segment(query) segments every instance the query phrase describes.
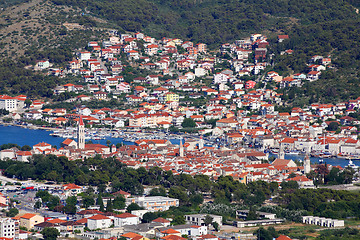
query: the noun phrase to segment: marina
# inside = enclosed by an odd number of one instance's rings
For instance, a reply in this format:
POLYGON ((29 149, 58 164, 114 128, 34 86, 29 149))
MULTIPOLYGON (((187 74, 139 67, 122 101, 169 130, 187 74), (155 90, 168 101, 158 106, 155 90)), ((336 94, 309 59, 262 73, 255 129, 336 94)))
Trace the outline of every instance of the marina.
MULTIPOLYGON (((2 144, 13 143, 21 146, 26 145, 32 146, 41 142, 45 142, 55 146, 60 147, 61 143, 67 138, 76 138, 75 128, 70 128, 65 131, 61 129, 55 130, 54 132, 47 130, 22 128, 17 126, 8 126, 0 125, 0 145, 2 144)), ((128 132, 120 130, 103 129, 99 130, 87 130, 87 140, 91 140, 92 142, 106 145, 109 140, 113 144, 122 143, 126 145, 134 145, 135 140, 144 139, 169 139, 174 144, 179 144, 181 135, 169 134, 160 131, 148 132, 128 132)), ((311 156, 310 158, 311 162, 315 164, 323 162, 331 165, 344 167, 349 164, 349 160, 346 158, 332 157, 334 158, 324 158, 317 156, 311 156)), ((300 153, 290 152, 285 153, 285 158, 303 162, 305 155, 300 153)), ((204 139, 206 145, 209 146, 217 142, 216 138, 206 137, 204 139)), ((273 156, 277 158, 276 149, 274 151, 270 152, 269 157, 273 156)), ((353 164, 358 166, 360 161, 352 158, 353 164)), ((195 138, 200 136, 191 136, 195 138)))

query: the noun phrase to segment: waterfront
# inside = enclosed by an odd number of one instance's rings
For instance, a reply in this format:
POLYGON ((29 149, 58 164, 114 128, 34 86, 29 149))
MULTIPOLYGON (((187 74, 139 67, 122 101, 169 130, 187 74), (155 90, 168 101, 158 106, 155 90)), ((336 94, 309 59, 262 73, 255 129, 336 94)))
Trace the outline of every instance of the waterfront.
MULTIPOLYGON (((0 144, 14 143, 20 146, 27 145, 32 146, 36 144, 41 142, 45 142, 60 147, 61 142, 65 140, 64 138, 51 136, 52 131, 43 130, 39 129, 30 129, 14 126, 8 126, 0 125, 0 144)), ((132 145, 135 143, 128 141, 124 142, 122 138, 105 137, 107 138, 100 140, 92 140, 93 143, 97 143, 106 145, 107 140, 110 140, 112 144, 123 143, 127 145, 132 145)), ((328 158, 324 159, 324 163, 334 165, 338 165, 344 167, 348 165, 349 161, 345 159, 335 158, 328 158)), ((290 155, 286 154, 285 157, 286 159, 299 160, 303 160, 305 155, 290 155)), ((311 157, 311 163, 319 163, 319 158, 311 157)), ((171 142, 175 144, 179 144, 179 139, 172 139, 171 142)), ((358 167, 359 165, 359 161, 353 161, 358 167)), ((275 156, 277 155, 269 154, 269 156, 275 156)))
MULTIPOLYGON (((65 141, 65 138, 49 136, 52 132, 52 131, 37 129, 30 129, 14 126, 8 126, 0 125, 0 145, 10 143, 18 144, 20 146, 27 145, 32 146, 41 142, 45 142, 58 147, 60 147, 61 142, 65 141)), ((133 145, 134 143, 127 141, 123 142, 123 138, 115 138, 109 137, 104 139, 98 140, 92 140, 93 143, 106 144, 107 140, 110 140, 112 144, 123 143, 127 145, 133 145)))
MULTIPOLYGON (((323 160, 323 163, 326 163, 334 166, 338 166, 345 167, 349 164, 349 160, 340 158, 328 158, 324 159, 316 157, 310 157, 310 159, 311 163, 318 164, 319 162, 319 160, 323 160)), ((291 155, 285 154, 285 159, 291 159, 295 161, 301 161, 301 163, 304 159, 305 155, 291 155)), ((359 166, 360 161, 353 161, 354 164, 358 166, 359 166)), ((269 156, 272 156, 277 157, 277 155, 273 154, 270 153, 269 156)))

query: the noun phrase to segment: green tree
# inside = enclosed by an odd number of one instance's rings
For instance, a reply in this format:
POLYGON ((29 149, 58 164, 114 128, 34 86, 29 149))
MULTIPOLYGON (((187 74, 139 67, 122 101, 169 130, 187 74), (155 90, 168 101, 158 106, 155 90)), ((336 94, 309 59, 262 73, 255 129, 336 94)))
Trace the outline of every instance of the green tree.
POLYGON ((57 206, 60 204, 60 198, 57 196, 55 196, 51 195, 48 202, 47 201, 46 206, 51 210, 52 210, 57 206))
POLYGON ((20 211, 16 208, 10 208, 8 212, 6 214, 7 217, 15 217, 19 212, 20 211))
POLYGON ((95 204, 95 201, 93 196, 89 195, 85 194, 87 195, 83 195, 82 197, 83 207, 86 208, 87 208, 95 204))
POLYGON ((189 203, 192 204, 190 205, 195 207, 203 203, 204 199, 202 194, 194 194, 190 196, 189 203))
POLYGON ((50 197, 51 197, 51 194, 47 191, 44 190, 36 192, 36 197, 41 198, 42 200, 42 202, 48 202, 50 197))
POLYGON ((121 196, 118 196, 114 199, 113 204, 113 208, 116 209, 124 209, 125 207, 125 198, 121 196))
POLYGON ((45 228, 41 231, 41 235, 42 234, 44 239, 47 240, 56 240, 59 235, 60 237, 60 234, 58 230, 54 228, 45 228))
POLYGON ((185 217, 181 215, 177 216, 174 217, 172 222, 170 223, 173 225, 180 225, 185 224, 185 217))
POLYGON ((29 145, 25 145, 21 147, 21 150, 24 151, 30 151, 32 149, 29 145))
POLYGON ((100 206, 100 209, 98 209, 102 212, 104 212, 105 208, 104 207, 103 198, 102 200, 101 194, 98 194, 98 195, 97 199, 96 204, 100 206))
POLYGON ((97 189, 99 193, 104 193, 106 189, 106 185, 105 184, 101 184, 97 186, 99 187, 97 189))
POLYGON ((212 222, 212 225, 216 232, 217 231, 218 232, 220 230, 219 225, 217 222, 212 222))
POLYGON ((136 210, 140 210, 145 209, 139 206, 139 205, 135 203, 130 203, 132 204, 128 205, 127 210, 127 212, 131 213, 131 211, 136 210))
POLYGON ((247 221, 252 220, 257 220, 258 217, 256 212, 254 208, 252 207, 250 207, 250 209, 246 219, 247 221))
POLYGON ((273 237, 271 233, 264 228, 262 227, 259 228, 259 229, 255 231, 254 235, 258 236, 257 237, 257 240, 273 240, 273 237))
POLYGON ((296 177, 296 174, 293 172, 288 175, 288 179, 296 177))
POLYGON ((106 212, 113 212, 113 206, 112 201, 110 198, 107 202, 106 208, 106 212))
POLYGON ((179 199, 179 201, 181 205, 185 205, 187 204, 189 199, 187 194, 181 189, 183 188, 177 187, 171 187, 168 195, 169 197, 179 199))
POLYGON ((207 227, 208 226, 211 224, 212 224, 213 220, 213 217, 209 216, 211 215, 206 215, 204 219, 204 223, 207 227))
POLYGON ((144 214, 142 220, 143 223, 149 223, 158 217, 158 215, 156 213, 152 212, 148 212, 144 214))
POLYGON ((35 205, 34 203, 34 208, 36 209, 40 209, 42 205, 41 201, 36 201, 35 205))
POLYGON ((66 199, 66 204, 69 205, 76 205, 77 203, 77 197, 75 196, 71 196, 66 199))
POLYGON ((281 188, 285 190, 286 189, 297 189, 299 188, 299 184, 295 181, 291 180, 292 181, 283 181, 281 184, 281 188))
POLYGON ((185 118, 182 123, 181 126, 184 128, 195 128, 196 126, 196 124, 194 120, 190 118, 185 118))
POLYGON ((166 190, 165 188, 161 186, 162 187, 156 188, 154 188, 150 190, 149 195, 152 196, 164 196, 165 198, 166 194, 166 190))

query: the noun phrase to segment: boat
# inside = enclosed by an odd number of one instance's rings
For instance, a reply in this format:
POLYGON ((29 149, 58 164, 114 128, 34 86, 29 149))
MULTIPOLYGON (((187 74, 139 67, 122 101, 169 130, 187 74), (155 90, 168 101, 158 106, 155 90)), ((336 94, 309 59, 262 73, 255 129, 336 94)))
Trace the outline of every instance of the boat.
POLYGON ((272 154, 278 154, 279 152, 279 150, 277 149, 272 149, 270 150, 272 154))
POLYGON ((320 155, 321 158, 331 158, 334 156, 329 152, 322 152, 320 155))
POLYGON ((300 151, 294 150, 292 151, 286 152, 287 155, 299 155, 300 153, 300 151))
POLYGON ((324 161, 323 159, 319 159, 318 161, 321 165, 324 161))
POLYGON ((341 153, 340 152, 337 156, 337 158, 346 159, 347 159, 351 156, 349 154, 341 153))
POLYGON ((353 160, 349 158, 349 164, 345 167, 351 168, 356 170, 359 169, 359 166, 355 165, 352 161, 353 160))

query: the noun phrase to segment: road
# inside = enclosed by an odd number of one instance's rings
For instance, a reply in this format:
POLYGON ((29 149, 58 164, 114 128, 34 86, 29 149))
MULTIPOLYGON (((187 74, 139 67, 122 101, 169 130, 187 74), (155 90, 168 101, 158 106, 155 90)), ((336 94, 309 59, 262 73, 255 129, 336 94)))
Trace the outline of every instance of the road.
POLYGON ((104 69, 104 73, 107 74, 108 74, 108 70, 101 58, 97 58, 97 59, 100 63, 101 68, 104 69))
POLYGON ((343 185, 338 185, 324 186, 320 186, 317 188, 325 188, 335 190, 343 190, 354 191, 358 191, 360 190, 360 186, 357 186, 353 184, 341 184, 343 185))

